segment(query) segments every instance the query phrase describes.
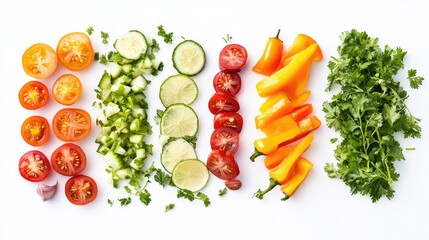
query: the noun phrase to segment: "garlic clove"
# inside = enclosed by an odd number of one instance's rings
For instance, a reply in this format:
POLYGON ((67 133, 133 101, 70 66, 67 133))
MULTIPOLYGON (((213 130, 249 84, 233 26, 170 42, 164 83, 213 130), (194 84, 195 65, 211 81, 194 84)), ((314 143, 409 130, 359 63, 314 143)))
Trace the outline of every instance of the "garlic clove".
POLYGON ((56 192, 58 183, 58 181, 57 180, 55 184, 51 186, 43 184, 39 184, 36 190, 38 194, 41 198, 44 201, 48 200, 54 196, 56 192))

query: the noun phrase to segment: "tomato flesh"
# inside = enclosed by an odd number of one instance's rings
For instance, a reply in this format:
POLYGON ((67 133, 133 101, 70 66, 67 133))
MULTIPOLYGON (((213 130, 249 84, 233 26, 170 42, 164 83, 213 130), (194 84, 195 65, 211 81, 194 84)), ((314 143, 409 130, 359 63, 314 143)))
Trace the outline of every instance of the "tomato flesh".
POLYGON ((34 78, 39 79, 43 79, 48 77, 52 75, 55 71, 57 67, 57 59, 56 54, 53 48, 46 44, 42 43, 36 43, 28 48, 24 53, 22 57, 22 65, 24 70, 26 74, 34 78))
POLYGON ((222 111, 224 112, 220 112, 214 116, 214 129, 220 128, 222 127, 226 127, 234 129, 237 133, 240 133, 242 129, 243 125, 243 119, 241 115, 239 113, 235 112, 230 112, 222 111))
POLYGON ((239 134, 234 130, 230 128, 225 127, 221 127, 214 130, 211 136, 210 142, 212 151, 213 150, 225 150, 229 151, 234 154, 237 152, 239 145, 239 134))
POLYGON ((230 151, 220 150, 213 150, 209 155, 206 164, 209 171, 214 175, 219 178, 223 180, 231 180, 235 178, 239 175, 240 171, 237 163, 235 160, 234 155, 230 151))
POLYGON ((98 188, 96 182, 91 177, 84 175, 77 175, 72 177, 66 182, 65 189, 65 193, 68 200, 72 203, 76 205, 85 205, 95 200, 97 196, 98 192, 98 188))
POLYGON ((238 44, 227 44, 221 51, 219 57, 219 66, 221 70, 224 70, 230 72, 236 72, 240 71, 242 67, 246 64, 248 56, 247 54, 247 50, 242 46, 238 44))
POLYGON ((239 112, 240 106, 236 98, 230 95, 223 93, 215 93, 210 99, 208 105, 209 109, 212 114, 216 114, 223 111, 235 112, 239 112))
POLYGON ((55 82, 52 88, 52 92, 55 100, 61 104, 66 105, 71 105, 75 103, 80 97, 82 92, 82 86, 81 82, 78 77, 72 74, 65 74, 61 76, 55 81, 55 82))
POLYGON ((78 71, 86 69, 90 66, 94 59, 94 52, 90 38, 84 33, 80 32, 73 32, 63 36, 58 43, 56 52, 59 62, 68 69, 72 71, 78 71))
POLYGON ((33 150, 26 153, 20 158, 19 165, 19 171, 21 176, 25 179, 32 182, 39 182, 45 180, 49 176, 51 171, 51 167, 49 161, 45 155, 41 152, 37 150, 33 150))
POLYGON ((65 143, 56 149, 53 153, 51 159, 51 165, 54 170, 62 175, 67 176, 72 176, 80 173, 86 168, 87 162, 86 156, 84 152, 81 147, 75 144, 71 143, 65 143))
POLYGON ((70 142, 78 141, 84 139, 89 133, 91 129, 91 119, 89 114, 85 110, 74 108, 65 108, 58 111, 54 117, 52 125, 54 132, 57 138, 63 141, 70 142))
POLYGON ((44 144, 48 141, 49 135, 49 124, 47 120, 43 117, 39 116, 31 116, 24 121, 21 127, 21 135, 25 142, 32 146, 40 146, 44 144))
POLYGON ((236 179, 231 179, 233 180, 229 180, 225 181, 225 185, 228 189, 233 190, 237 190, 241 188, 242 184, 242 182, 240 180, 236 179))
POLYGON ((47 86, 42 83, 38 81, 29 81, 20 89, 19 94, 19 99, 20 103, 25 109, 32 110, 38 109, 46 105, 49 99, 49 92, 47 86))
POLYGON ((241 78, 239 74, 234 72, 229 73, 224 71, 219 71, 215 76, 213 80, 213 82, 214 88, 216 92, 221 92, 229 94, 233 96, 237 95, 240 92, 241 88, 241 78))

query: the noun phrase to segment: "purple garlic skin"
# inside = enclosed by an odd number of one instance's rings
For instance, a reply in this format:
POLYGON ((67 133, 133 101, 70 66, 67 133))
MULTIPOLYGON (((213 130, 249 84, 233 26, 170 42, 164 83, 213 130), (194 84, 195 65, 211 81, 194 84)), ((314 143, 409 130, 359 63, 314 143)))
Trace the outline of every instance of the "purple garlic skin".
POLYGON ((51 186, 44 184, 40 184, 38 185, 36 190, 38 194, 44 202, 52 198, 55 194, 57 189, 58 181, 53 185, 51 186))

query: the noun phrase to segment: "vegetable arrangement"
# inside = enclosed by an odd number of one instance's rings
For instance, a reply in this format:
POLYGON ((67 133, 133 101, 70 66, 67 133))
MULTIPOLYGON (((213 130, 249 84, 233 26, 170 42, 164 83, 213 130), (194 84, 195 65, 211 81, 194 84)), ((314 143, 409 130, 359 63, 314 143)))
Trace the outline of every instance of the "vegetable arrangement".
POLYGON ((254 118, 256 127, 265 133, 266 137, 254 141, 255 152, 250 158, 253 162, 258 156, 265 155, 264 164, 269 171, 270 183, 266 190, 258 190, 254 196, 260 199, 277 185, 281 185, 281 190, 286 196, 281 200, 286 200, 292 196, 311 170, 314 165, 301 155, 309 148, 314 138, 313 131, 320 127, 321 121, 315 116, 309 116, 312 112, 312 105, 305 103, 311 93, 306 90, 311 66, 313 61, 320 61, 323 57, 320 47, 312 38, 304 34, 299 34, 290 48, 283 55, 284 43, 279 37, 280 29, 275 37, 268 39, 263 53, 259 60, 254 66, 252 71, 268 76, 256 84, 258 95, 267 98, 259 108, 260 114, 254 118))
POLYGON ((238 44, 228 44, 219 52, 219 65, 220 71, 214 76, 213 85, 216 92, 210 99, 208 105, 210 111, 214 116, 214 129, 210 139, 211 151, 207 159, 207 166, 210 172, 217 177, 225 181, 225 186, 231 190, 237 190, 241 188, 242 182, 237 177, 240 172, 239 167, 235 159, 234 155, 237 151, 239 146, 239 137, 243 124, 243 117, 237 112, 241 109, 237 99, 237 95, 240 91, 241 87, 241 78, 238 72, 244 67, 247 62, 247 50, 242 46, 238 44))
MULTIPOLYGON (((421 134, 420 120, 412 115, 405 102, 409 95, 394 78, 400 69, 404 68, 404 59, 406 52, 398 47, 394 49, 388 46, 381 48, 378 44, 378 38, 373 38, 362 32, 354 30, 343 32, 340 36, 342 43, 338 48, 338 57, 333 57, 328 66, 330 70, 328 77, 328 85, 326 90, 330 91, 335 84, 341 85, 341 90, 331 100, 323 103, 323 109, 328 126, 340 133, 342 140, 337 146, 334 152, 337 163, 326 163, 325 170, 329 177, 342 179, 346 185, 350 187, 352 194, 370 195, 372 201, 376 202, 383 196, 390 199, 394 196, 393 183, 399 179, 399 173, 396 172, 394 162, 405 159, 401 145, 396 139, 396 133, 402 132, 405 138, 419 138, 421 134)), ((422 84, 423 78, 416 75, 416 70, 408 70, 408 77, 411 88, 417 88, 422 84)))
MULTIPOLYGON (((34 147, 40 147, 46 144, 49 139, 51 127, 57 139, 67 143, 63 144, 54 151, 50 159, 40 150, 31 150, 22 155, 18 165, 21 176, 30 182, 41 182, 48 178, 52 173, 51 169, 63 176, 70 177, 65 184, 65 195, 72 204, 83 205, 91 202, 96 198, 98 191, 96 182, 91 178, 81 174, 86 168, 87 159, 81 147, 74 143, 86 138, 91 129, 91 118, 85 110, 74 108, 62 108, 54 115, 51 126, 45 116, 32 115, 23 122, 21 129, 21 134, 25 142, 34 147)), ((65 35, 60 39, 55 50, 45 43, 37 43, 29 47, 22 56, 22 65, 26 75, 39 80, 32 80, 26 83, 20 90, 18 95, 20 103, 25 109, 33 111, 44 107, 50 99, 49 89, 40 80, 47 81, 56 71, 58 62, 71 71, 80 71, 88 68, 93 62, 94 51, 90 39, 86 34, 79 32, 74 32, 65 35)), ((80 98, 82 91, 82 86, 79 78, 73 74, 67 73, 57 78, 52 88, 52 96, 59 104, 71 106, 80 98)), ((54 197, 58 184, 58 180, 54 185, 39 184, 36 191, 44 201, 54 197)))

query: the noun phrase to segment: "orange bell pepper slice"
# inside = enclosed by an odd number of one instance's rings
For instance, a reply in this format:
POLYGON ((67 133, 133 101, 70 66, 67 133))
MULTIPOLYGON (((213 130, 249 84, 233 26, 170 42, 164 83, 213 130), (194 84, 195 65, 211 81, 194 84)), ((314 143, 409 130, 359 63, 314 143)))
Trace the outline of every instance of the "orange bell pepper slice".
POLYGON ((312 44, 304 50, 294 55, 290 63, 272 75, 258 82, 256 86, 258 95, 262 97, 266 97, 271 95, 283 89, 286 89, 291 86, 294 86, 295 82, 301 80, 300 71, 308 61, 312 61, 318 46, 317 44, 312 44))
POLYGON ((261 105, 260 109, 262 113, 255 117, 255 124, 257 129, 259 129, 275 119, 279 118, 290 112, 294 108, 292 103, 284 92, 279 92, 274 95, 270 97, 261 105))
POLYGON ((285 183, 281 186, 281 190, 285 195, 285 197, 281 200, 286 200, 290 198, 295 192, 301 184, 305 179, 310 171, 313 167, 313 164, 308 160, 302 157, 296 161, 293 172, 289 179, 287 179, 285 183))
POLYGON ((266 155, 267 155, 275 151, 281 143, 295 138, 301 133, 301 129, 299 127, 295 126, 290 129, 287 130, 271 136, 255 140, 254 142, 254 146, 257 151, 266 155))
POLYGON ((286 115, 273 121, 269 123, 262 127, 261 128, 261 129, 265 134, 268 137, 270 137, 295 127, 299 127, 297 122, 289 115, 286 115))
POLYGON ((254 72, 262 74, 268 76, 272 74, 277 68, 277 67, 280 63, 280 61, 282 57, 284 46, 283 41, 279 38, 280 30, 281 29, 279 29, 276 36, 274 37, 269 38, 267 42, 264 50, 262 55, 258 61, 254 66, 252 69, 254 72))
POLYGON ((303 104, 293 109, 288 115, 289 115, 297 122, 298 122, 302 120, 312 113, 313 110, 312 105, 313 104, 303 104))
POLYGON ((290 144, 300 139, 317 129, 321 126, 321 121, 315 116, 311 116, 311 117, 304 119, 298 122, 298 125, 301 130, 301 133, 299 134, 294 138, 286 141, 281 144, 281 146, 290 144))
POLYGON ((291 153, 284 159, 282 160, 280 164, 271 170, 270 170, 269 174, 271 178, 277 181, 280 185, 284 184, 291 174, 291 170, 293 167, 295 163, 301 156, 309 147, 311 144, 314 138, 314 134, 308 134, 302 141, 298 143, 291 153))
MULTIPOLYGON (((288 64, 292 60, 291 57, 302 51, 308 47, 313 44, 317 44, 317 43, 314 39, 309 36, 305 34, 298 34, 290 48, 288 49, 282 57, 278 67, 278 70, 282 68, 288 64)), ((323 59, 323 54, 320 48, 320 46, 316 51, 313 61, 319 61, 323 59)))
POLYGON ((276 151, 266 156, 266 157, 264 160, 264 164, 267 169, 270 170, 277 166, 277 165, 281 163, 281 161, 285 158, 292 152, 295 147, 295 146, 290 145, 286 145, 286 146, 279 147, 276 151))
POLYGON ((311 94, 311 91, 303 91, 302 93, 298 95, 293 98, 292 99, 292 104, 294 108, 298 107, 303 104, 307 101, 311 94))

